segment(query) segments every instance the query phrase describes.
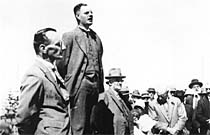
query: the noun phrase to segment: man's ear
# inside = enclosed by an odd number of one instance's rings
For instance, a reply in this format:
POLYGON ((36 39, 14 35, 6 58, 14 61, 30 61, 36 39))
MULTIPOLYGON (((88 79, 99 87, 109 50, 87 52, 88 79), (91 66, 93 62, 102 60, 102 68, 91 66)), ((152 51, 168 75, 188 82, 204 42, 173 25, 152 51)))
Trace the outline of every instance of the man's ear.
POLYGON ((75 16, 77 20, 80 20, 79 16, 79 12, 78 14, 77 12, 75 16))
POLYGON ((46 46, 43 44, 42 43, 39 47, 39 50, 40 52, 45 54, 46 52, 46 46))

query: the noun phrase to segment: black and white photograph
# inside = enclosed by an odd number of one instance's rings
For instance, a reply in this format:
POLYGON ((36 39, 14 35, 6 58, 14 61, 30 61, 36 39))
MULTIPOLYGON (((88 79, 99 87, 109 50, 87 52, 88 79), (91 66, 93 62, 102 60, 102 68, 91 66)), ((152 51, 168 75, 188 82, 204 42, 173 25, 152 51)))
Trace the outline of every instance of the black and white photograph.
POLYGON ((206 0, 108 0, 104 1, 94 0, 1 0, 0 5, 0 26, 1 48, 0 59, 1 63, 0 70, 0 135, 210 135, 210 38, 210 1, 206 0))

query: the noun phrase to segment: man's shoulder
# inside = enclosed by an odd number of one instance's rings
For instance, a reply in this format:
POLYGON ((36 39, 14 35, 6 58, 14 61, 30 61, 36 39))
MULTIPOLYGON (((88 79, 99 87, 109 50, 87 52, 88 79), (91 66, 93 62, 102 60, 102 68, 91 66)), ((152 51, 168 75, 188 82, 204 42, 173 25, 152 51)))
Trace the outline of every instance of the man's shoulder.
POLYGON ((109 100, 110 99, 112 94, 111 94, 110 90, 105 90, 104 92, 99 94, 99 100, 109 100))
POLYGON ((181 100, 179 98, 175 97, 170 97, 170 100, 169 101, 173 104, 180 104, 181 102, 181 100))
POLYGON ((63 35, 65 35, 72 36, 77 34, 81 32, 83 32, 77 27, 75 28, 74 29, 63 33, 63 35))
POLYGON ((40 64, 38 62, 34 62, 27 70, 24 75, 24 77, 31 76, 41 77, 40 78, 44 75, 43 71, 46 69, 41 68, 40 64))

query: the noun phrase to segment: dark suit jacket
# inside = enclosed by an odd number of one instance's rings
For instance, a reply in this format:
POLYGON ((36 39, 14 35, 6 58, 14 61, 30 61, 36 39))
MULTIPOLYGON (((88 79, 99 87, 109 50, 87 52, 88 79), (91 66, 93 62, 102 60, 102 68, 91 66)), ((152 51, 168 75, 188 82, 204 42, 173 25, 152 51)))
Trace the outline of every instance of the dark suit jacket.
POLYGON ((205 97, 201 98, 198 102, 197 113, 196 117, 197 115, 197 120, 200 122, 202 131, 204 130, 205 133, 207 130, 208 129, 210 129, 210 125, 208 124, 206 120, 210 119, 210 105, 209 101, 207 97, 205 97))
MULTIPOLYGON (((95 118, 96 122, 94 122, 100 124, 96 127, 102 131, 104 131, 106 130, 101 128, 108 128, 110 129, 105 131, 108 131, 110 133, 114 128, 114 133, 111 134, 120 135, 128 135, 133 134, 133 119, 130 111, 126 106, 126 104, 122 101, 125 107, 123 110, 122 104, 119 100, 115 95, 113 91, 114 90, 108 89, 110 90, 107 90, 99 96, 99 106, 96 106, 95 111, 96 114, 95 115, 97 119, 96 120, 95 118), (103 116, 103 118, 97 117, 104 111, 105 113, 103 116), (105 118, 107 118, 104 123, 99 122, 104 119, 105 118), (112 118, 112 119, 110 122, 110 118, 112 118), (105 114, 106 114, 108 115, 105 116, 105 114), (99 109, 103 109, 103 111, 102 110, 99 109), (111 123, 108 123, 109 122, 111 123)), ((100 130, 99 133, 101 133, 100 130)), ((98 124, 94 124, 96 125, 98 124)), ((106 134, 108 134, 107 132, 106 134)))
MULTIPOLYGON (((65 79, 67 89, 70 93, 70 98, 74 98, 80 86, 88 63, 87 56, 86 48, 88 45, 87 39, 85 34, 83 33, 79 27, 76 28, 76 29, 71 32, 64 33, 63 36, 63 41, 66 47, 66 49, 63 54, 63 59, 57 62, 58 69, 60 73, 65 79)), ((99 53, 98 59, 100 68, 99 74, 100 80, 100 84, 99 93, 103 92, 104 91, 103 80, 104 77, 103 72, 102 59, 103 49, 101 40, 95 32, 91 30, 92 36, 92 37, 95 41, 96 46, 99 53)))
POLYGON ((67 108, 69 101, 66 101, 61 91, 60 87, 47 68, 41 62, 37 60, 36 62, 29 70, 25 75, 21 84, 21 93, 20 97, 19 106, 17 110, 17 116, 16 118, 17 124, 16 124, 21 134, 36 134, 38 135, 43 134, 52 135, 56 134, 63 135, 67 135, 69 131, 69 122, 68 112, 67 108))

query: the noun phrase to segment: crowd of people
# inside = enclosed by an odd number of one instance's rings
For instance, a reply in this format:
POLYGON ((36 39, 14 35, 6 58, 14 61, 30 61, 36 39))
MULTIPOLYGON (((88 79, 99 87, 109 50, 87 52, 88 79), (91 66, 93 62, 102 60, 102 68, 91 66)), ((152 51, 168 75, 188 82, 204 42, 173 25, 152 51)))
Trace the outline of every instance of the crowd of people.
MULTIPOLYGON (((169 135, 210 134, 210 89, 201 88, 204 84, 197 79, 193 79, 189 85, 189 89, 186 91, 173 88, 160 89, 150 88, 144 92, 137 90, 130 93, 128 89, 123 89, 122 84, 126 76, 123 76, 120 68, 113 68, 109 70, 109 74, 104 77, 102 60, 103 50, 102 42, 97 34, 90 27, 93 22, 93 14, 91 8, 86 4, 80 3, 74 7, 74 14, 78 25, 74 30, 63 34, 61 39, 55 28, 45 28, 37 31, 34 35, 34 40, 33 45, 37 57, 33 65, 26 73, 22 80, 20 89, 21 93, 15 121, 13 124, 17 127, 20 135, 100 135, 147 135, 154 134, 169 135), (109 86, 109 90, 104 90, 104 79, 106 79, 105 84, 109 86)), ((1 133, 9 134, 11 125, 0 120, 0 127, 1 133)))

